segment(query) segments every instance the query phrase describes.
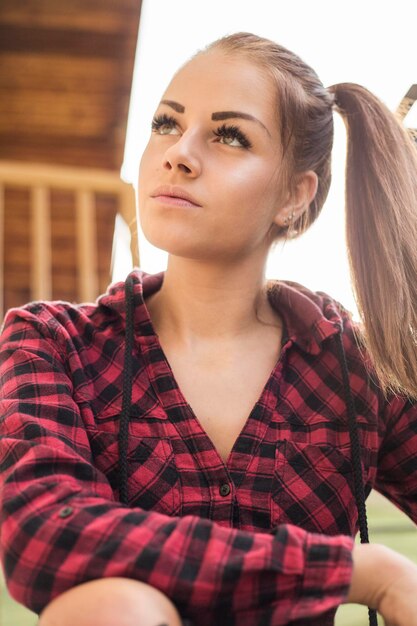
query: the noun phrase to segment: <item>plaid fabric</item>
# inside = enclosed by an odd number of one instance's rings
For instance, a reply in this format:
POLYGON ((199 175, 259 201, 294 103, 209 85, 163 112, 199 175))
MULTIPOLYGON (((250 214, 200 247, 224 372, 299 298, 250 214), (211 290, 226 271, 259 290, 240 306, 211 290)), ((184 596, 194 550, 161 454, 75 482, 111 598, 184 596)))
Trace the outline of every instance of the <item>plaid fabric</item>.
POLYGON ((152 584, 170 597, 184 617, 202 626, 277 626, 293 623, 325 626, 333 624, 335 610, 346 597, 351 577, 351 553, 357 521, 346 408, 335 336, 344 324, 343 338, 360 430, 365 489, 377 488, 417 522, 417 405, 399 397, 384 401, 355 342, 350 314, 330 297, 288 281, 277 282, 272 301, 283 317, 287 330, 280 356, 225 465, 180 391, 153 328, 144 298, 160 288, 164 273, 150 275, 138 269, 132 273, 135 283, 135 329, 134 380, 129 433, 129 508, 118 501, 118 419, 121 411, 125 321, 124 284, 115 284, 94 304, 74 305, 62 302, 36 302, 8 312, 0 341, 1 412, 0 465, 1 557, 9 592, 18 601, 37 613, 53 598, 74 585, 100 577, 125 576, 152 584))

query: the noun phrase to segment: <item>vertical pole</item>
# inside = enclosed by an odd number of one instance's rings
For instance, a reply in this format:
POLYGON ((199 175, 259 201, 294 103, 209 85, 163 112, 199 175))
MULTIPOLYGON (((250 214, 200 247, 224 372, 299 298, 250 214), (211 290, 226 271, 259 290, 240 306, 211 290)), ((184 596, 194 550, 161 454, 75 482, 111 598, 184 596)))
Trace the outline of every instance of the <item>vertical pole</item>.
POLYGON ((77 247, 78 298, 83 302, 93 301, 98 297, 98 273, 96 227, 96 211, 94 193, 89 190, 79 190, 76 196, 76 223, 77 247))
POLYGON ((49 190, 45 187, 38 186, 32 188, 31 206, 32 248, 31 281, 31 298, 34 300, 48 300, 52 298, 51 246, 50 200, 49 190))

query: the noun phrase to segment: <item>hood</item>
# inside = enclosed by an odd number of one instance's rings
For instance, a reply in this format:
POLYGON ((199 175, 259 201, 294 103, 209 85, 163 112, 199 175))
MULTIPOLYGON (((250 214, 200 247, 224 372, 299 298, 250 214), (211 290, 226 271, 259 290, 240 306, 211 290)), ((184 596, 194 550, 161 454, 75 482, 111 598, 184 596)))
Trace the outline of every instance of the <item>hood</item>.
MULTIPOLYGON (((303 350, 311 354, 320 354, 322 342, 340 332, 344 325, 344 319, 351 318, 351 313, 329 295, 323 292, 315 292, 296 282, 285 280, 269 280, 267 284, 268 290, 268 296, 272 306, 278 310, 284 321, 287 336, 303 350)), ((134 269, 126 278, 132 283, 134 308, 133 321, 135 332, 140 336, 154 334, 154 330, 145 303, 145 299, 160 289, 164 279, 165 271, 151 274, 139 269, 134 269)), ((97 304, 111 310, 118 316, 126 320, 125 282, 118 282, 111 285, 105 294, 98 298, 97 304)))

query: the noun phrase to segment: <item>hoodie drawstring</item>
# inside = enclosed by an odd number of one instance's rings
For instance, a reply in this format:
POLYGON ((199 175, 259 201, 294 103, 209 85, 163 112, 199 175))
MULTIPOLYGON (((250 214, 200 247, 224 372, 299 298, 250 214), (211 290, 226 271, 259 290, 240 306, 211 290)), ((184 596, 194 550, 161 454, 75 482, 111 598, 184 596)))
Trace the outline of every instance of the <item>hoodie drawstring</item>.
MULTIPOLYGON (((131 409, 133 376, 132 365, 134 338, 134 283, 133 278, 130 274, 125 281, 126 329, 123 380, 122 407, 120 418, 118 438, 119 454, 119 499, 122 504, 128 505, 128 462, 127 458, 128 444, 128 428, 131 409)), ((345 400, 347 406, 354 484, 355 499, 357 508, 361 543, 369 543, 368 528, 363 477, 361 459, 361 450, 354 402, 349 382, 349 375, 342 337, 343 325, 340 332, 336 334, 337 344, 342 372, 345 400)), ((370 626, 378 626, 376 610, 368 609, 370 626)))
POLYGON ((120 418, 118 437, 119 459, 119 498, 121 503, 128 505, 128 462, 127 458, 128 446, 128 431, 131 408, 132 392, 132 363, 134 339, 134 285, 132 276, 130 274, 125 281, 125 298, 126 320, 125 349, 123 379, 122 408, 120 418))
MULTIPOLYGON (((345 398, 348 414, 348 419, 351 448, 351 455, 353 470, 354 486, 355 498, 358 514, 360 538, 361 543, 369 543, 368 525, 366 509, 364 485, 362 469, 360 440, 358 431, 357 418, 352 394, 349 382, 349 376, 345 351, 344 351, 342 335, 343 329, 342 325, 341 332, 336 335, 339 354, 339 360, 341 365, 345 398)), ((369 620, 370 626, 378 626, 377 613, 374 609, 368 608, 369 620)))

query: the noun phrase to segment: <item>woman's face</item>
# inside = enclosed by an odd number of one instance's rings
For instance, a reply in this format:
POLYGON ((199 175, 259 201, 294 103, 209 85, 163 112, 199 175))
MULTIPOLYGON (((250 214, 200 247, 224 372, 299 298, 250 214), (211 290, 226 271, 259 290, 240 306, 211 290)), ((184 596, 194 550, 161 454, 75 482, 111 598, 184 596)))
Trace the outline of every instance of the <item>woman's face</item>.
POLYGON ((281 162, 278 123, 276 117, 275 95, 272 83, 256 66, 247 60, 227 57, 218 50, 198 56, 179 71, 168 86, 156 110, 150 138, 141 159, 138 184, 139 218, 144 235, 154 245, 172 254, 196 259, 235 260, 254 253, 261 248, 267 251, 266 236, 279 209, 276 179, 281 162), (152 197, 158 186, 179 186, 193 197, 198 206, 177 206, 160 197, 152 197))

